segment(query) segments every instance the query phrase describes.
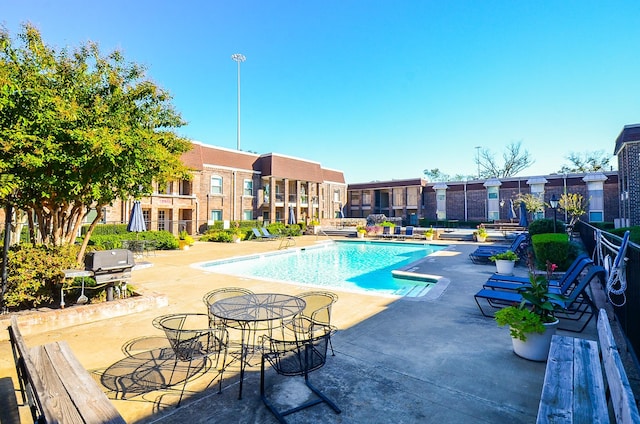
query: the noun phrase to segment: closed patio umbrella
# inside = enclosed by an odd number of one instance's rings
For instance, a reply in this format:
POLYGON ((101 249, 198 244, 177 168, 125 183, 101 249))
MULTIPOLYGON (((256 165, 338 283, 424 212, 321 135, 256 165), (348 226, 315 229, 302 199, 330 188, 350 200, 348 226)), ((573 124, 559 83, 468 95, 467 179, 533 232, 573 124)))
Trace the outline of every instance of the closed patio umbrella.
POLYGON ((288 224, 292 225, 295 224, 296 224, 296 219, 294 209, 292 206, 290 206, 289 211, 288 224))
POLYGON ((519 226, 524 227, 528 227, 528 223, 526 206, 524 202, 520 202, 520 215, 519 226))
POLYGON ((146 232, 146 226, 143 215, 140 203, 139 201, 135 201, 131 210, 129 222, 127 227, 127 231, 136 233, 137 236, 139 232, 146 232))

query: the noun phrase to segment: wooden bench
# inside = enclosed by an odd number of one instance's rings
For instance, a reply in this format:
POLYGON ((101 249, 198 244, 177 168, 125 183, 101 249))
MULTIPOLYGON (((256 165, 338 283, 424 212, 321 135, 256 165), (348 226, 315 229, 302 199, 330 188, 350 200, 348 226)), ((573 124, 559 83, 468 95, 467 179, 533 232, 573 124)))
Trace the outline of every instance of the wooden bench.
POLYGON ((602 361, 601 365, 597 342, 578 338, 557 335, 553 336, 547 363, 543 389, 536 423, 607 423, 613 420, 617 423, 631 424, 640 422, 640 415, 610 327, 606 311, 601 308, 598 320, 598 331, 602 361), (608 399, 611 405, 612 417, 609 412, 608 399), (603 378, 602 368, 606 377, 603 378))
POLYGON ((22 395, 22 402, 29 405, 34 421, 40 423, 125 423, 125 421, 90 374, 81 365, 66 342, 62 341, 28 348, 25 343, 19 330, 16 316, 12 316, 9 335, 22 395))

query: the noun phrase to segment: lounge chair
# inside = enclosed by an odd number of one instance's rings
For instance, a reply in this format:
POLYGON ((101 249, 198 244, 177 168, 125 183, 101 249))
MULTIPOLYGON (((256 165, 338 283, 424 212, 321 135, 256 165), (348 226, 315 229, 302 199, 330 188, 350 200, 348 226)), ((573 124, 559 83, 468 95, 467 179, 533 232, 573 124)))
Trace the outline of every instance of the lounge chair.
POLYGON ((483 246, 479 247, 473 252, 469 256, 472 261, 477 264, 486 264, 490 262, 490 257, 496 254, 505 252, 510 250, 517 254, 520 258, 524 260, 526 256, 527 249, 529 245, 529 240, 528 233, 520 233, 514 240, 511 245, 501 245, 483 246))
POLYGON ((264 238, 268 240, 273 240, 278 239, 278 236, 270 234, 266 227, 261 227, 261 230, 264 238))
MULTIPOLYGON (((576 280, 579 276, 586 268, 595 263, 585 254, 580 254, 569 267, 560 280, 550 280, 550 291, 554 293, 564 294, 576 280)), ((482 287, 497 290, 509 290, 516 291, 522 286, 530 283, 529 277, 506 276, 496 273, 491 276, 482 287)))
POLYGON ((405 232, 405 237, 409 238, 413 238, 414 236, 414 227, 412 226, 407 226, 405 232))
POLYGON ((265 238, 258 228, 252 228, 253 235, 255 239, 262 241, 266 240, 265 238))
MULTIPOLYGON (((592 266, 584 277, 579 277, 571 287, 565 294, 567 300, 551 300, 560 308, 556 313, 557 318, 575 321, 580 321, 587 312, 590 316, 577 332, 582 332, 597 310, 586 290, 593 278, 598 277, 602 283, 605 277, 605 269, 600 266, 592 266)), ((488 317, 493 317, 493 314, 488 314, 481 305, 481 300, 494 309, 500 309, 510 305, 519 304, 524 298, 516 291, 496 290, 484 288, 473 296, 483 316, 488 317)), ((563 328, 564 330, 573 331, 577 331, 570 328, 563 328)))
POLYGON ((398 225, 394 227, 393 238, 396 238, 400 240, 404 240, 405 239, 405 235, 402 234, 402 227, 398 225))
POLYGON ((391 232, 391 227, 387 226, 385 226, 384 225, 382 234, 380 236, 381 238, 386 239, 390 238, 392 237, 391 232))

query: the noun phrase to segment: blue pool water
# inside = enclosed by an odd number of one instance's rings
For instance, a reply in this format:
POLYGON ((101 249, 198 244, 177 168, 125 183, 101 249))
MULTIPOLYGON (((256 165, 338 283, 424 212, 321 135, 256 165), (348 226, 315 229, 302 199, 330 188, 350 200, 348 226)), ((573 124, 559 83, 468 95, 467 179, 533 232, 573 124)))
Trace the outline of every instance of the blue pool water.
POLYGON ((445 248, 446 246, 422 244, 362 242, 337 242, 318 247, 290 250, 273 254, 259 255, 205 263, 200 266, 209 271, 246 277, 308 285, 316 287, 333 288, 350 291, 363 291, 378 294, 405 295, 412 293, 417 296, 424 295, 427 287, 433 284, 433 280, 397 278, 392 275, 392 271, 423 258, 434 252, 445 248))

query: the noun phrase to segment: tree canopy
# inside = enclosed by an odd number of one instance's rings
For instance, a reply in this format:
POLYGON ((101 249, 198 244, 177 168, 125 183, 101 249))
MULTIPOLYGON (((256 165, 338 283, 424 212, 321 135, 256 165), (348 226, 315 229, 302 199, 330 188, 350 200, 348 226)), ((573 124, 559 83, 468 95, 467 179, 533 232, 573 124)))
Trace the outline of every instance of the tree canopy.
POLYGON ((190 143, 172 131, 185 123, 172 105, 170 94, 145 77, 145 68, 126 61, 118 50, 103 56, 95 42, 87 42, 71 51, 67 48, 58 50, 45 44, 39 31, 33 25, 25 24, 15 40, 6 29, 0 29, 0 172, 11 176, 13 192, 11 198, 17 208, 27 211, 35 219, 42 242, 59 245, 73 242, 84 217, 92 208, 98 212, 86 237, 84 247, 94 226, 101 219, 102 208, 118 198, 138 197, 151 192, 152 180, 163 181, 173 178, 190 178, 179 157, 190 148, 190 143))
POLYGON ((597 151, 589 151, 580 153, 572 152, 565 158, 571 163, 567 165, 563 165, 561 169, 557 172, 562 173, 583 173, 599 171, 606 171, 610 164, 612 156, 602 150, 597 151))

